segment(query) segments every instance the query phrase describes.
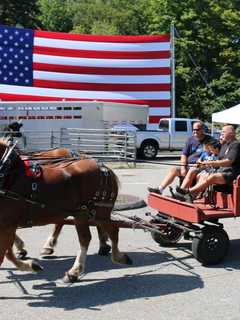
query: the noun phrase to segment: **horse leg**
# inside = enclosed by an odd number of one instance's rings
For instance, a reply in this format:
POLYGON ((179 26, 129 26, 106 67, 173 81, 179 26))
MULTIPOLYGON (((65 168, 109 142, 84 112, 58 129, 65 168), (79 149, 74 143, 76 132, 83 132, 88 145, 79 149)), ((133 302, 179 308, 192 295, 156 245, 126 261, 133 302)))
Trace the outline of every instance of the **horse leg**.
POLYGON ((62 229, 63 225, 64 224, 55 224, 51 234, 49 236, 46 241, 40 254, 43 256, 52 255, 54 252, 54 247, 56 246, 57 242, 57 240, 62 229))
POLYGON ((22 260, 16 258, 16 257, 13 252, 12 246, 14 242, 15 238, 16 229, 8 229, 6 230, 0 230, 0 264, 3 262, 4 256, 16 266, 19 270, 24 271, 37 271, 43 269, 38 264, 31 260, 22 261, 22 260))
POLYGON ((12 249, 12 247, 11 247, 6 250, 6 258, 10 261, 16 266, 18 270, 23 271, 37 272, 43 270, 42 266, 37 262, 32 259, 22 260, 17 258, 14 253, 12 249))
POLYGON ((115 263, 124 264, 128 264, 128 265, 132 264, 132 261, 127 254, 125 254, 119 251, 118 245, 119 237, 118 238, 119 232, 119 228, 110 224, 105 224, 104 227, 105 230, 109 236, 111 240, 112 244, 112 262, 115 263))
POLYGON ((26 249, 24 248, 25 246, 25 244, 23 240, 16 234, 15 233, 15 237, 14 244, 17 250, 16 253, 16 257, 19 259, 24 259, 26 257, 27 253, 26 249))
POLYGON ((70 270, 68 270, 62 280, 66 283, 72 283, 77 281, 80 275, 84 273, 85 269, 85 265, 87 253, 90 241, 91 241, 91 235, 89 225, 84 223, 79 224, 75 225, 77 232, 80 245, 80 250, 78 253, 74 263, 70 270))
POLYGON ((7 230, 1 229, 0 232, 0 265, 1 265, 4 259, 7 250, 12 247, 14 241, 15 235, 15 229, 5 229, 7 230))
POLYGON ((107 245, 108 236, 106 232, 105 232, 101 226, 97 226, 98 235, 99 239, 99 248, 98 255, 105 256, 109 255, 107 254, 111 251, 111 247, 108 243, 107 245))

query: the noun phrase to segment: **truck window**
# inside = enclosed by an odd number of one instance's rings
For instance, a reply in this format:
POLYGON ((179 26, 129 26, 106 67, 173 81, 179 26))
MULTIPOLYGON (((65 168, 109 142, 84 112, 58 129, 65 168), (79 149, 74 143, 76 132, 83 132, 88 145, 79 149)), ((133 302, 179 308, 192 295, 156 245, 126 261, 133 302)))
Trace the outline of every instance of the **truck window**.
POLYGON ((167 131, 168 133, 169 129, 169 121, 167 120, 161 120, 159 123, 159 129, 162 131, 166 132, 167 131))
POLYGON ((176 121, 175 122, 175 131, 178 132, 187 132, 187 122, 183 120, 178 120, 176 121))

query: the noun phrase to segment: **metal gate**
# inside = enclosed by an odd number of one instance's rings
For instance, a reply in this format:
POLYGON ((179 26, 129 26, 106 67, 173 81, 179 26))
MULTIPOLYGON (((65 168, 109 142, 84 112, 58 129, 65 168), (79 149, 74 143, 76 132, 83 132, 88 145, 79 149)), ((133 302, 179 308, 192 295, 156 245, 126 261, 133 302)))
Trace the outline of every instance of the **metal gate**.
MULTIPOLYGON (((49 131, 21 131, 21 137, 14 137, 14 140, 17 140, 19 149, 23 151, 29 151, 44 150, 64 147, 72 150, 90 155, 95 158, 102 159, 112 159, 122 161, 136 160, 136 136, 135 132, 122 131, 117 133, 109 129, 90 129, 68 128, 64 128, 58 131, 51 130, 49 131)), ((1 136, 11 135, 13 132, 5 132, 0 132, 1 136)))

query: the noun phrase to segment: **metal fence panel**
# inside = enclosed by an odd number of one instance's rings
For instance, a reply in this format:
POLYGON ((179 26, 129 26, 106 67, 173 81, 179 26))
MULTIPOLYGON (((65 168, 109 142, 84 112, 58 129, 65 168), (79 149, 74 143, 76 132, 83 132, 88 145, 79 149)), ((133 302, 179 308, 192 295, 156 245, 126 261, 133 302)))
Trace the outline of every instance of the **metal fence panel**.
MULTIPOLYGON (((45 150, 64 147, 72 150, 90 155, 95 158, 102 159, 112 159, 122 161, 131 161, 136 159, 136 133, 134 132, 122 131, 117 133, 109 129, 90 129, 68 128, 64 128, 55 132, 54 130, 48 131, 21 131, 21 137, 13 137, 13 139, 18 141, 18 146, 21 151, 30 151, 45 150)), ((14 136, 13 132, 0 132, 0 136, 14 136)))

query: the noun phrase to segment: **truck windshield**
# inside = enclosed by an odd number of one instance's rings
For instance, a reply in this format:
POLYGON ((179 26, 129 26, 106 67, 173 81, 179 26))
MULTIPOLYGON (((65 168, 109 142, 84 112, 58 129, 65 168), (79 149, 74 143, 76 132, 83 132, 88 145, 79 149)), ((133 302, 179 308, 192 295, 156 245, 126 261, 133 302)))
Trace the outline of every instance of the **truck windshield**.
POLYGON ((169 129, 169 121, 167 120, 160 120, 159 125, 159 129, 162 131, 167 131, 168 133, 169 129))

